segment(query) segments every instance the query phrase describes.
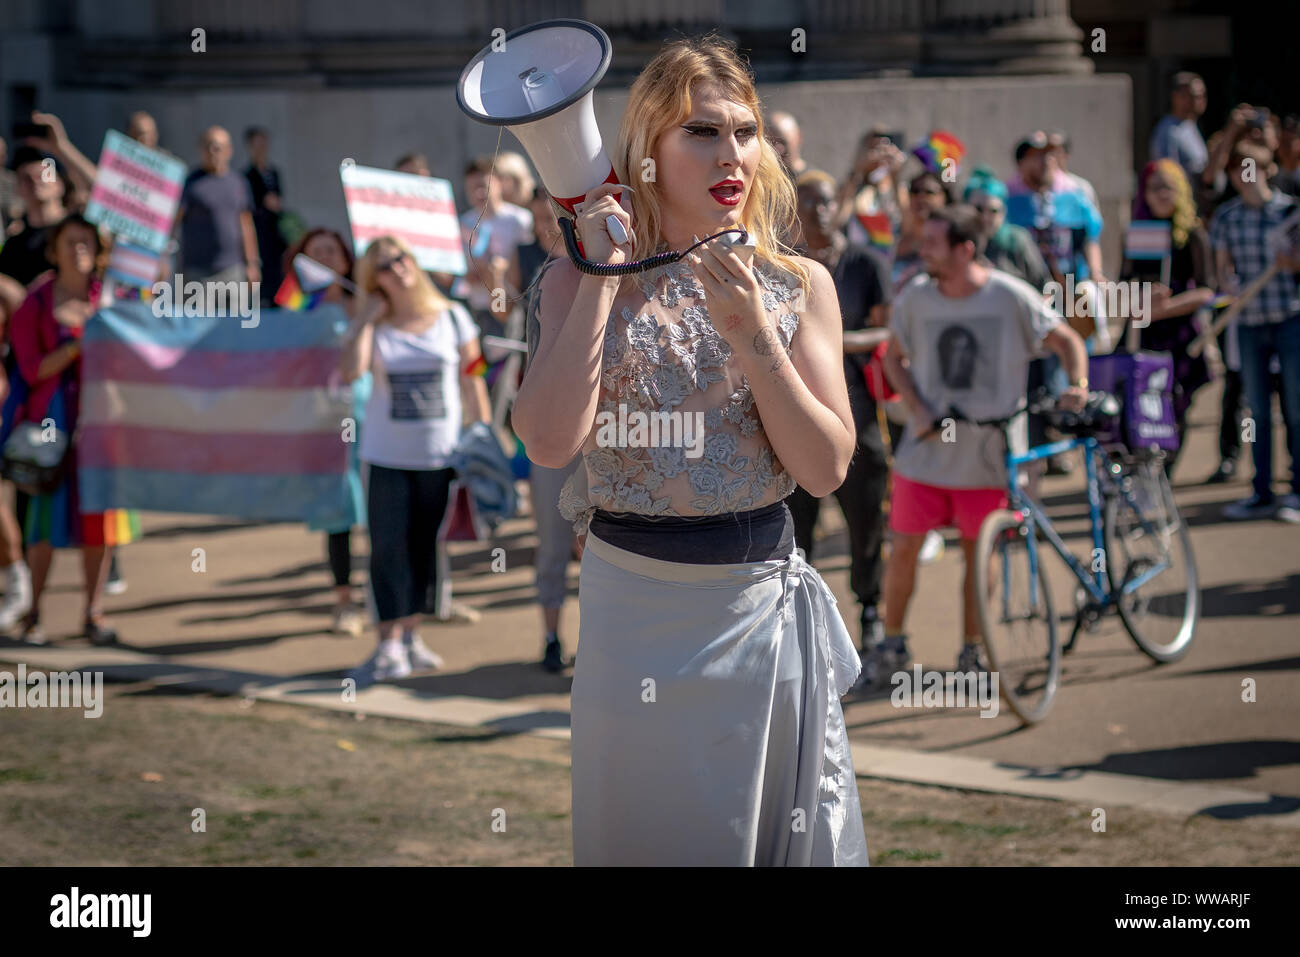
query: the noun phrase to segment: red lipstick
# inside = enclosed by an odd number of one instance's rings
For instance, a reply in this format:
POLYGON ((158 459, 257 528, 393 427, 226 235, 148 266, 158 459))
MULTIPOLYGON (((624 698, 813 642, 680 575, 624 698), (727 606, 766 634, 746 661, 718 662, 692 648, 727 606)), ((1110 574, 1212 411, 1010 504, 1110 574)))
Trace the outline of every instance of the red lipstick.
POLYGON ((743 194, 744 184, 738 179, 726 179, 710 187, 709 191, 718 203, 725 206, 733 206, 738 205, 743 194))

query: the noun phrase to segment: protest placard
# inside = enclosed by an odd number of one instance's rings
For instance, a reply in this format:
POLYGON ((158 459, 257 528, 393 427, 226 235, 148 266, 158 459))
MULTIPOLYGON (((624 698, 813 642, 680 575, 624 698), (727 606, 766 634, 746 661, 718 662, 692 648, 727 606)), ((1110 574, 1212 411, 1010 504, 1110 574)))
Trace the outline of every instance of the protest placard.
POLYGON ((412 248, 419 266, 425 270, 463 275, 466 269, 460 225, 457 218, 451 184, 447 180, 348 164, 340 168, 350 226, 356 255, 361 256, 372 241, 381 236, 392 235, 401 239, 412 248))
POLYGON ((119 238, 159 254, 165 249, 172 231, 186 173, 185 165, 179 160, 143 145, 116 131, 110 130, 106 134, 91 195, 85 211, 87 219, 102 226, 119 238))

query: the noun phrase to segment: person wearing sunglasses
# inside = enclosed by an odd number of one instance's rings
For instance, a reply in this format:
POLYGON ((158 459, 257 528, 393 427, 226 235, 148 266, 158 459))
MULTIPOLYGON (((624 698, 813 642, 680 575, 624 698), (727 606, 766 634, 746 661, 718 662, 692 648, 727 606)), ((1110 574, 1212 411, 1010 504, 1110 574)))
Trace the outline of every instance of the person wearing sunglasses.
POLYGON ((998 180, 990 167, 981 164, 973 171, 963 194, 963 201, 971 205, 980 216, 981 234, 985 242, 985 258, 996 268, 1019 278, 1041 291, 1052 277, 1032 237, 1027 230, 1006 221, 1007 187, 998 180))
POLYGON ((415 670, 440 668, 443 660, 417 636, 430 588, 437 589, 437 535, 447 513, 453 470, 450 463, 460 437, 463 407, 469 405, 474 421, 490 423, 491 412, 483 379, 467 371, 479 358, 478 332, 466 308, 445 298, 420 268, 406 243, 387 235, 372 242, 358 263, 356 317, 346 337, 340 368, 342 379, 350 384, 370 370, 373 380, 358 452, 367 472, 367 511, 370 545, 370 583, 378 624, 378 646, 373 656, 351 674, 360 685, 405 677, 415 670))
POLYGON ((927 170, 917 174, 908 184, 909 203, 903 214, 902 227, 894 252, 892 271, 893 294, 897 295, 908 282, 918 274, 922 266, 920 242, 924 225, 932 212, 950 205, 954 201, 949 186, 935 173, 927 170))

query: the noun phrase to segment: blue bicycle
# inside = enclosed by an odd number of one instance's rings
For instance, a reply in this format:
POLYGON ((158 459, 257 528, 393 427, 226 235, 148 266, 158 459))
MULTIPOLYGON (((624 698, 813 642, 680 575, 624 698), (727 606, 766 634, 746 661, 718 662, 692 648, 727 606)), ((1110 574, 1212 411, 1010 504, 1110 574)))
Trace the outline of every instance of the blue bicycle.
POLYGON ((1026 725, 1042 720, 1052 706, 1059 683, 1062 654, 1072 649, 1081 630, 1093 630, 1101 618, 1114 609, 1138 647, 1157 662, 1172 662, 1186 655, 1195 634, 1200 605, 1197 575, 1188 529, 1177 509, 1159 453, 1134 452, 1120 446, 1102 446, 1096 437, 1119 415, 1119 401, 1105 393, 1091 393, 1084 409, 1077 414, 1056 411, 1051 398, 1039 393, 1008 418, 975 422, 1002 428, 1005 443, 1009 507, 989 514, 982 523, 975 551, 975 582, 987 585, 986 595, 977 604, 990 669, 999 676, 1000 695, 1026 725), (1040 505, 1021 488, 1020 466, 1079 448, 1083 448, 1092 548, 1091 561, 1081 562, 1069 550, 1040 505), (1051 590, 1042 559, 1044 544, 1050 545, 1078 580, 1074 627, 1064 650, 1059 645, 1051 590), (1046 413, 1068 438, 1033 448, 1021 455, 1011 454, 1010 425, 1021 411, 1046 413))

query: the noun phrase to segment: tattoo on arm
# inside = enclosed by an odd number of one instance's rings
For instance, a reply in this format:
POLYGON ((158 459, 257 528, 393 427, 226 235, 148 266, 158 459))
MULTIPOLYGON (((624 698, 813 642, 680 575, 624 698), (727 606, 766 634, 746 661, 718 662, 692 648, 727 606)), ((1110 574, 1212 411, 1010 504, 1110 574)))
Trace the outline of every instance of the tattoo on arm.
POLYGON ((525 339, 527 347, 527 363, 525 367, 525 371, 530 367, 539 345, 541 328, 540 318, 541 304, 540 281, 534 285, 528 300, 525 319, 525 339))
POLYGON ((724 327, 727 331, 731 331, 735 329, 741 324, 743 320, 738 314, 733 313, 726 316, 724 320, 724 327))
POLYGON ((753 347, 756 354, 762 356, 773 356, 773 361, 769 368, 769 372, 775 373, 784 365, 786 357, 778 337, 771 327, 765 326, 755 337, 753 341, 753 347))

